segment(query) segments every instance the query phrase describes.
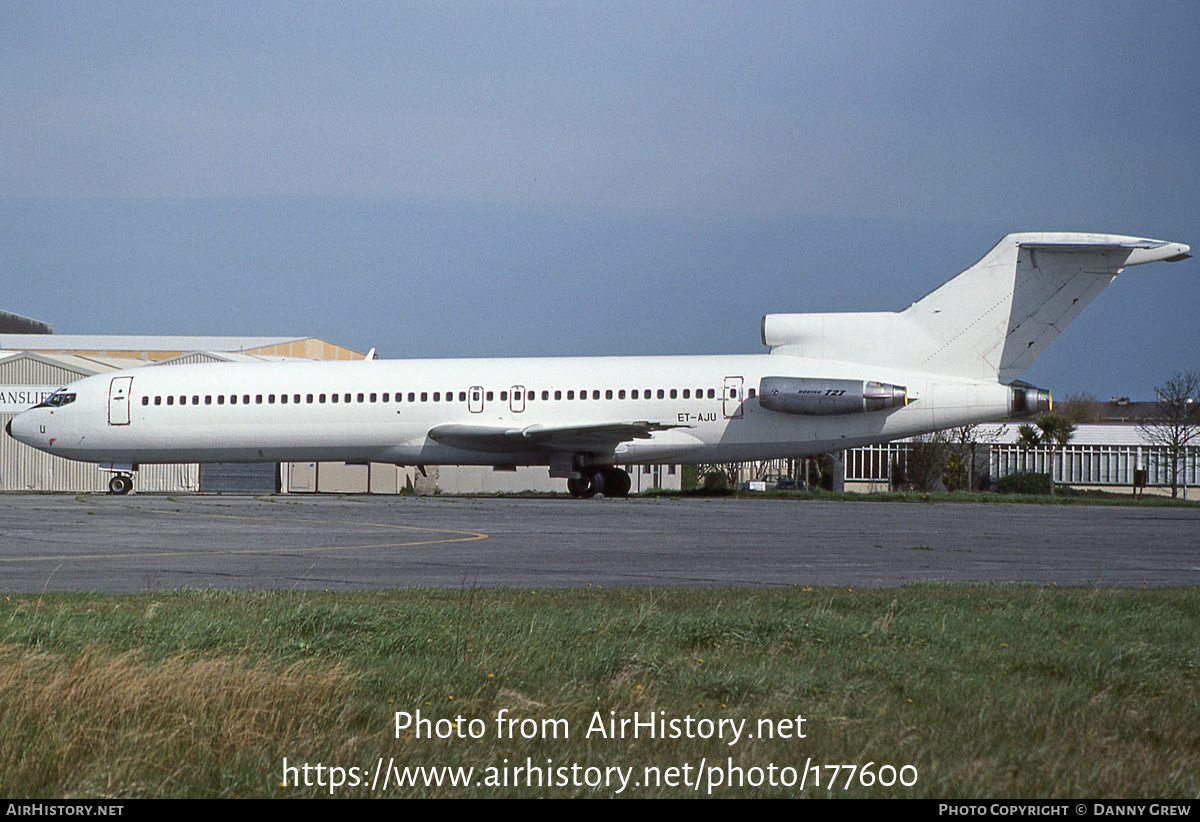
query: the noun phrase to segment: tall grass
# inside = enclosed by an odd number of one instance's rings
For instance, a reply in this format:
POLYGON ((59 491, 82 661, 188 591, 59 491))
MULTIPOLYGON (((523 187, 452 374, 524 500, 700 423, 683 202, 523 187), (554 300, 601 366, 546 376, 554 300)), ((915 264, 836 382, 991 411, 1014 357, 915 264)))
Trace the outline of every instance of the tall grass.
MULTIPOLYGON (((282 761, 365 767, 393 759, 395 765, 485 766, 526 761, 636 768, 733 761, 737 766, 912 764, 921 776, 912 788, 805 789, 808 795, 967 797, 1195 797, 1200 791, 1200 651, 1195 640, 1200 598, 1197 590, 1123 590, 927 584, 887 591, 839 588, 748 590, 707 589, 415 590, 347 594, 187 591, 129 596, 70 595, 12 596, 0 603, 0 795, 11 797, 250 796, 329 795, 328 788, 281 786, 282 761), (805 739, 688 740, 584 738, 594 712, 740 720, 806 718, 805 739), (396 738, 393 712, 419 710, 428 718, 483 719, 489 732, 480 740, 396 738), (570 739, 497 739, 494 722, 501 708, 514 717, 568 720, 570 739)), ((387 795, 470 796, 606 796, 611 789, 577 787, 390 789, 387 795)), ((794 795, 795 789, 746 786, 716 790, 720 796, 794 795)), ((632 786, 623 795, 687 796, 685 788, 632 786)), ((372 795, 359 786, 335 791, 338 796, 372 795)))

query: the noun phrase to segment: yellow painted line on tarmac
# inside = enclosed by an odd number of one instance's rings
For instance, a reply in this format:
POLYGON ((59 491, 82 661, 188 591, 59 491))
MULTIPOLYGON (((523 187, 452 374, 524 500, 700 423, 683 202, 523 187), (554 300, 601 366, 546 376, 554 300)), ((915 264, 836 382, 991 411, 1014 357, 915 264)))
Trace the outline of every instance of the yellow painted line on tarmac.
MULTIPOLYGON (((400 548, 474 541, 487 539, 488 535, 483 533, 426 527, 354 521, 304 519, 296 522, 303 524, 341 525, 427 532, 436 534, 453 535, 440 538, 371 544, 330 546, 257 548, 251 549, 191 550, 82 554, 64 554, 32 557, 0 558, 0 563, 155 557, 217 555, 286 554, 400 548)), ((147 513, 181 516, 196 516, 222 519, 260 521, 258 517, 153 509, 146 509, 147 513)))

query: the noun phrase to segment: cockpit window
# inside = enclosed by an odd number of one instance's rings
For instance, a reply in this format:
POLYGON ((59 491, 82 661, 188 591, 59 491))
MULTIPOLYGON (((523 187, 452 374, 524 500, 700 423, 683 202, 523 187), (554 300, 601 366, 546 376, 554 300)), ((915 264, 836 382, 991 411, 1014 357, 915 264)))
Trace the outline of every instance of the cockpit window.
POLYGON ((41 403, 33 407, 40 408, 48 407, 55 408, 64 406, 74 402, 77 395, 73 392, 56 391, 41 403))

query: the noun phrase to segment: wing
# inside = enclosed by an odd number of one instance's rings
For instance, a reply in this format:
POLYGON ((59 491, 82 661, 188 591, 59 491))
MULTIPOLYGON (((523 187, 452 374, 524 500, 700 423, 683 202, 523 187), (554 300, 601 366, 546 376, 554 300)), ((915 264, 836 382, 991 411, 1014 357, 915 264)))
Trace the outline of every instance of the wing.
POLYGON ((647 421, 625 422, 562 426, 545 426, 537 424, 522 428, 512 428, 454 424, 439 425, 429 431, 429 436, 441 444, 460 449, 501 453, 505 452, 528 451, 531 447, 557 451, 600 451, 611 450, 622 443, 637 439, 649 439, 654 432, 694 427, 682 424, 665 424, 647 421))

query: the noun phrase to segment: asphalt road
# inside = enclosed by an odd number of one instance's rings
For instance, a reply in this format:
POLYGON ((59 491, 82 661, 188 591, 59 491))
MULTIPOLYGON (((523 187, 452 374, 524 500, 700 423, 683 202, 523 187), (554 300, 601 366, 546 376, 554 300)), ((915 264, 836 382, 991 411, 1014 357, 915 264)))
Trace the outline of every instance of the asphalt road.
POLYGON ((280 496, 88 496, 0 494, 0 592, 75 590, 122 592, 190 587, 357 590, 409 586, 833 585, 894 586, 922 580, 1031 582, 1040 584, 1125 586, 1200 585, 1200 510, 1173 508, 839 502, 737 499, 627 499, 280 496))

